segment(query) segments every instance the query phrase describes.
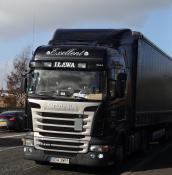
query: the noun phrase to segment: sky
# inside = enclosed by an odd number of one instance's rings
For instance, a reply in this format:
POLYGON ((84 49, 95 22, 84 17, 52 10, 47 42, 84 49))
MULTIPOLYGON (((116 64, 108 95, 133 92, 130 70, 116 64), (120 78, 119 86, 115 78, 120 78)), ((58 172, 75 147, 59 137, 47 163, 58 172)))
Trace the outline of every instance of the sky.
POLYGON ((84 0, 18 0, 0 0, 0 88, 6 88, 6 75, 11 72, 14 58, 21 54, 24 48, 30 46, 33 52, 39 45, 45 45, 52 38, 54 31, 58 28, 111 28, 115 29, 124 28, 129 28, 135 31, 140 31, 148 38, 168 54, 172 57, 172 0, 84 0))

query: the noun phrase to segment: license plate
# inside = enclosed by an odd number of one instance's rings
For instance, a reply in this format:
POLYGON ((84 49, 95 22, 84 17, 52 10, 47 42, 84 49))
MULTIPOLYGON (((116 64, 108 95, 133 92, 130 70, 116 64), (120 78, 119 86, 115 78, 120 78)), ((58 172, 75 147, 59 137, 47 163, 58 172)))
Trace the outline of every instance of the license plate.
POLYGON ((0 126, 7 126, 7 123, 3 121, 0 121, 0 126))
POLYGON ((51 157, 50 160, 51 163, 56 163, 65 164, 69 164, 69 159, 65 158, 63 158, 51 157))

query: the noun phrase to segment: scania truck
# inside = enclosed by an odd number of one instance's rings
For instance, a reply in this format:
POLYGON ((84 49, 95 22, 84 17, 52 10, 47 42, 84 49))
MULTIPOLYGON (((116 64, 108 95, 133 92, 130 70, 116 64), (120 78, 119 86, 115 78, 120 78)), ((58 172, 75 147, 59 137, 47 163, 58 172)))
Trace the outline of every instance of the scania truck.
POLYGON ((29 65, 30 69, 25 79, 27 79, 25 86, 27 92, 26 109, 27 127, 28 131, 27 135, 24 139, 24 158, 34 160, 38 163, 42 163, 46 162, 60 164, 70 164, 90 166, 106 166, 122 162, 127 156, 135 152, 145 153, 148 148, 150 142, 154 140, 166 138, 167 139, 171 138, 172 128, 172 58, 170 57, 140 33, 132 31, 129 29, 57 29, 51 41, 47 45, 38 47, 35 51, 29 65))

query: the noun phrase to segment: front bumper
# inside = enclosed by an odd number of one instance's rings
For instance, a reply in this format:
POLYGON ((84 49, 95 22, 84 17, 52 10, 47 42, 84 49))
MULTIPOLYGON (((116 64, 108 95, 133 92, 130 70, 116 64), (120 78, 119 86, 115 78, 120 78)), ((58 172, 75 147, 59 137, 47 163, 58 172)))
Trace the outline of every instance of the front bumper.
POLYGON ((59 154, 55 152, 55 153, 48 154, 41 150, 38 150, 33 147, 28 146, 24 146, 24 158, 26 159, 38 161, 49 162, 51 157, 64 158, 65 158, 69 159, 69 164, 77 165, 92 166, 99 167, 111 165, 114 163, 112 158, 111 154, 107 153, 100 153, 90 152, 83 154, 77 154, 70 156, 62 156, 59 152, 59 154), (103 154, 103 158, 102 156, 103 154))
MULTIPOLYGON (((25 145, 23 146, 24 152, 24 158, 26 159, 45 162, 50 162, 50 160, 52 157, 59 158, 64 158, 69 159, 69 164, 76 165, 90 166, 99 167, 103 167, 108 166, 114 164, 114 159, 115 161, 114 154, 114 149, 110 150, 107 152, 103 152, 89 151, 86 153, 65 153, 49 151, 45 151, 37 149, 34 147, 33 138, 33 132, 28 132, 27 135, 24 140, 26 141, 22 143, 25 145), (31 141, 26 143, 26 142, 27 139, 31 141)), ((108 145, 109 142, 107 141, 102 142, 104 141, 94 138, 92 138, 92 140, 90 142, 91 145, 108 145)))

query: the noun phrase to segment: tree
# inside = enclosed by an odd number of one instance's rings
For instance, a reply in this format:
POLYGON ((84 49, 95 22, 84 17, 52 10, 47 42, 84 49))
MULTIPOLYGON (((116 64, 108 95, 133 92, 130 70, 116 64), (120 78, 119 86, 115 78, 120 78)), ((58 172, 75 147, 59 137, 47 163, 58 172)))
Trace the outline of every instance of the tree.
POLYGON ((4 88, 0 89, 0 97, 3 96, 3 89, 4 88))
MULTIPOLYGON (((16 101, 16 106, 21 107, 25 106, 24 105, 24 101, 26 101, 23 99, 25 95, 24 95, 22 90, 21 87, 22 80, 25 73, 28 67, 28 65, 31 55, 31 51, 30 47, 26 47, 22 52, 15 60, 14 58, 13 67, 14 67, 12 71, 7 75, 7 87, 8 93, 10 97, 9 104, 11 100, 12 102, 16 101)), ((13 104, 14 106, 14 103, 13 104)))

